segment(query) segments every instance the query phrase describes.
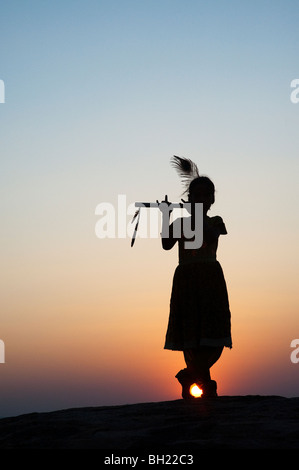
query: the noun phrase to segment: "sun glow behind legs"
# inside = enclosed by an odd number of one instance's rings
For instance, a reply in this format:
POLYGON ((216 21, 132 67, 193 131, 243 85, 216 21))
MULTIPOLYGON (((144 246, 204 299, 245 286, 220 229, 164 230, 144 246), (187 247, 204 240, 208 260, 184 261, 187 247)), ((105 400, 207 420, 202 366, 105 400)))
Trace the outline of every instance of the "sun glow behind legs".
POLYGON ((202 396, 203 392, 203 390, 199 388, 197 384, 192 384, 190 388, 190 393, 193 397, 198 398, 202 396))

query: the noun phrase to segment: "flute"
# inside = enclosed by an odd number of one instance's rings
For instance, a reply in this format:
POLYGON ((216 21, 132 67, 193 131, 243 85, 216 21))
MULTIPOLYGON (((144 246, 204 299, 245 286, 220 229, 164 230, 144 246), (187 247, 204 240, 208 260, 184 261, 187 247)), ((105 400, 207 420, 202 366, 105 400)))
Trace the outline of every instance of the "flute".
POLYGON ((163 202, 158 203, 160 202, 137 202, 135 203, 135 207, 139 207, 139 208, 143 207, 150 208, 154 208, 159 207, 159 205, 164 203, 168 204, 171 208, 184 208, 186 203, 170 203, 167 201, 161 201, 163 202))

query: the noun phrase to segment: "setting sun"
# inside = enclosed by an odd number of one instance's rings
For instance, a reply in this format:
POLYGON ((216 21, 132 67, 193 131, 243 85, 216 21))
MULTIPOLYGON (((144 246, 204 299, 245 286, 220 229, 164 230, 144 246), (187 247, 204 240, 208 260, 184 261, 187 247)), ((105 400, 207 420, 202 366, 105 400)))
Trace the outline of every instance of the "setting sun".
POLYGON ((190 393, 193 397, 197 398, 201 397, 203 393, 202 389, 199 388, 197 384, 192 384, 194 385, 191 385, 190 389, 190 393))

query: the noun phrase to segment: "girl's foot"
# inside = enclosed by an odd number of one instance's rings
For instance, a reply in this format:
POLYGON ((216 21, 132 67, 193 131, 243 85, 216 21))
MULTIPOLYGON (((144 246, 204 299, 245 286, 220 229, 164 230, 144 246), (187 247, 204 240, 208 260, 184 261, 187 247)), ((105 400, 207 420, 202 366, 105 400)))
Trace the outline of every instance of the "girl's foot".
POLYGON ((197 382, 198 385, 203 391, 202 397, 217 397, 217 385, 216 381, 212 380, 211 380, 207 382, 197 382))
POLYGON ((195 383, 195 380, 193 376, 191 376, 187 369, 182 369, 182 370, 178 372, 176 376, 175 376, 179 382, 182 386, 182 398, 188 400, 192 399, 191 400, 195 399, 195 397, 191 395, 190 390, 191 385, 195 383))

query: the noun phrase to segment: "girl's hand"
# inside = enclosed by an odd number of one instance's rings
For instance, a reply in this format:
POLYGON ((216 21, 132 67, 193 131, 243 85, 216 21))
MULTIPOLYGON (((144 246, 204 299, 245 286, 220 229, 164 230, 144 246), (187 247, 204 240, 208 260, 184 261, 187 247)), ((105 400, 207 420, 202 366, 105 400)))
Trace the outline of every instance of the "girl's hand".
POLYGON ((159 203, 158 199, 156 202, 160 205, 158 206, 163 215, 165 214, 169 214, 173 211, 172 210, 169 206, 171 206, 172 203, 168 201, 168 197, 169 196, 165 195, 165 199, 159 203))
POLYGON ((159 208, 162 213, 162 230, 161 234, 162 244, 163 249, 168 250, 169 250, 173 247, 177 240, 173 236, 173 224, 169 225, 170 221, 170 215, 173 209, 171 208, 171 204, 168 200, 168 196, 166 195, 165 194, 165 199, 160 204, 157 200, 158 205, 159 203, 159 208))

